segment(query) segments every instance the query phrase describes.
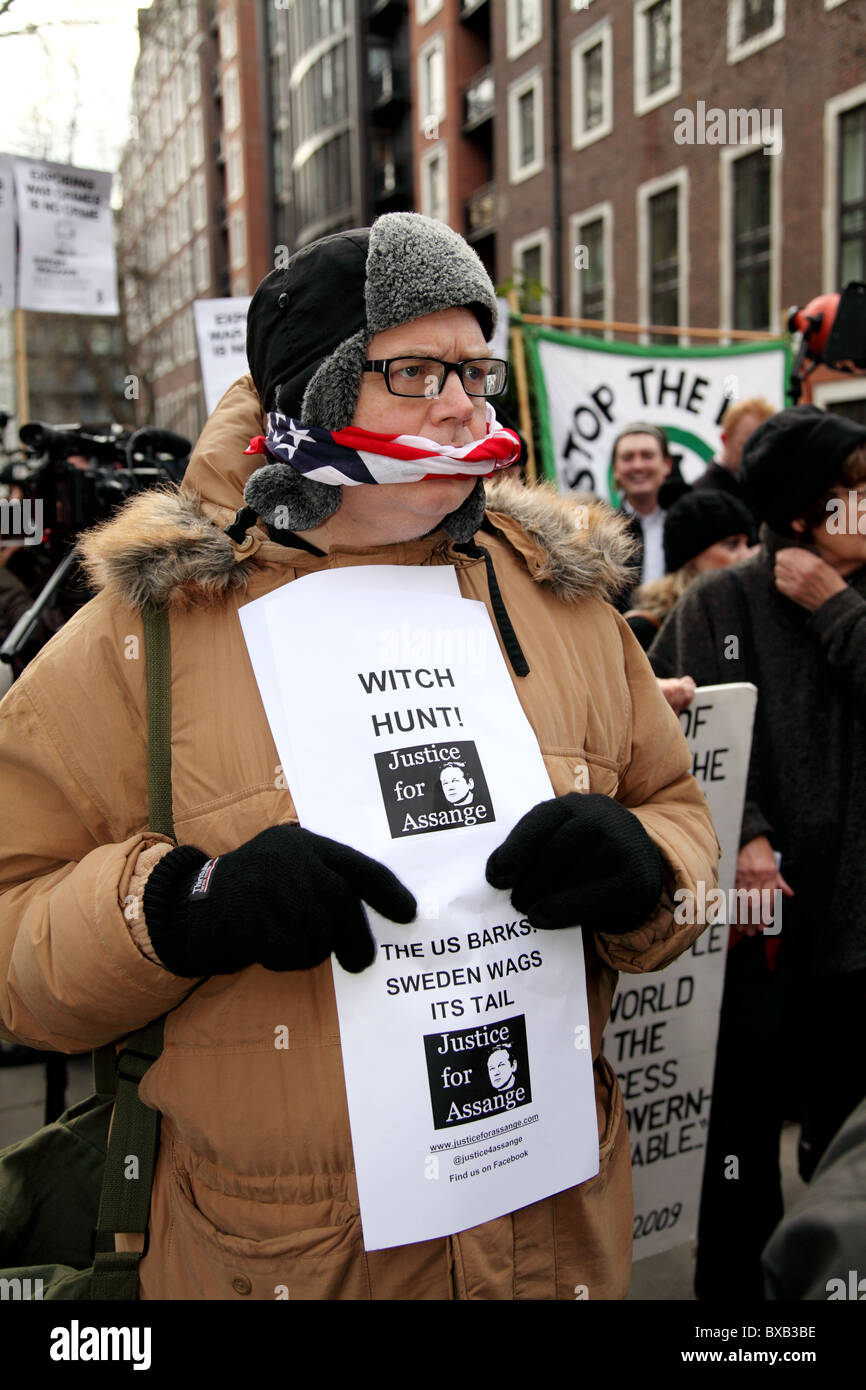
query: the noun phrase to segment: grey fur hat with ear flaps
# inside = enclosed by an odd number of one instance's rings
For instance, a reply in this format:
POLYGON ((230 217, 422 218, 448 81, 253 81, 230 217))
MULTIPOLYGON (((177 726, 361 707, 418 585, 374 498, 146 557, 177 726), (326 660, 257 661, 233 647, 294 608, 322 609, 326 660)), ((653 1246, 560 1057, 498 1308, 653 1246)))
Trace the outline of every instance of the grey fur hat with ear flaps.
MULTIPOLYGON (((266 411, 277 409, 297 420, 331 430, 346 429, 354 417, 369 340, 379 333, 440 310, 465 306, 475 313, 487 341, 496 329, 497 307, 494 288, 479 257, 461 236, 439 221, 414 213, 392 213, 381 216, 371 228, 356 229, 323 238, 295 254, 284 269, 272 271, 255 291, 248 315, 247 351, 252 376, 266 411)), ((255 470, 246 483, 243 500, 268 524, 275 527, 278 507, 281 527, 301 531, 323 524, 340 506, 343 488, 310 481, 284 463, 271 462, 255 470)), ((481 478, 463 504, 439 523, 455 541, 471 540, 484 515, 485 495, 481 478)))

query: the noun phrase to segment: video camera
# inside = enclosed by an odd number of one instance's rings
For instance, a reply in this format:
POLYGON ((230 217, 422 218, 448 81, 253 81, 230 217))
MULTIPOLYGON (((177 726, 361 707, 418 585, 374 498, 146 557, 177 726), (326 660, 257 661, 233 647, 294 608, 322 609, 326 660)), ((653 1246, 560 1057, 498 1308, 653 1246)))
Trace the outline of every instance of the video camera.
POLYGON ((41 500, 45 530, 66 540, 111 514, 130 494, 161 484, 179 484, 191 449, 190 441, 170 431, 148 428, 129 433, 117 426, 56 428, 33 421, 20 427, 19 434, 25 453, 0 470, 0 481, 20 489, 24 497, 41 500))
POLYGON ((38 535, 29 537, 9 562, 21 583, 38 596, 0 648, 0 660, 13 664, 18 672, 39 646, 91 596, 80 582, 75 582, 76 557, 75 543, 80 532, 104 520, 132 494, 162 485, 175 486, 181 482, 191 450, 190 440, 170 431, 147 427, 130 432, 115 424, 54 427, 32 421, 19 429, 22 451, 0 470, 0 481, 12 490, 6 507, 31 515, 35 507, 39 520, 38 535))

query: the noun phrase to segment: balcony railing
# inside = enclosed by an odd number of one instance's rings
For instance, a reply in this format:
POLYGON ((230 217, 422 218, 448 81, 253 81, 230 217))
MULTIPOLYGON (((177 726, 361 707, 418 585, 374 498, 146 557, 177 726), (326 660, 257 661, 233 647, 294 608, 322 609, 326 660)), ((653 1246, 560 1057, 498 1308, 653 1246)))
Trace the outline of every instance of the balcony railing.
POLYGON ((495 84, 492 72, 489 68, 478 74, 464 90, 463 98, 464 104, 464 130, 473 129, 492 118, 495 108, 495 84))
POLYGON ((466 212, 467 240, 476 240, 494 231, 496 227, 496 208, 495 183, 491 182, 478 188, 466 202, 466 212))

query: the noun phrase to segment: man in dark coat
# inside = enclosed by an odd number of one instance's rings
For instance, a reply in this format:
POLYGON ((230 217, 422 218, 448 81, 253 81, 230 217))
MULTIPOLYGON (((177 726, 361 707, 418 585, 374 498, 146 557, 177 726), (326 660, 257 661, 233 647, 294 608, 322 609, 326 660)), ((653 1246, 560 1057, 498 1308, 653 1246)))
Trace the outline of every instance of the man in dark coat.
POLYGON ((657 677, 691 676, 700 685, 752 680, 759 693, 738 864, 737 887, 780 890, 785 895, 778 961, 771 970, 770 949, 751 925, 729 950, 702 1207, 696 1287, 700 1297, 760 1296, 759 1249, 781 1213, 777 1149, 787 1071, 781 1014, 791 1012, 803 1059, 800 1171, 806 1181, 835 1132, 866 1093, 866 864, 862 831, 866 799, 866 495, 866 428, 808 405, 774 414, 748 438, 740 468, 746 501, 762 522, 760 552, 748 561, 697 579, 676 606, 648 652, 657 677), (730 1155, 739 1156, 738 1181, 723 1170, 730 1155))

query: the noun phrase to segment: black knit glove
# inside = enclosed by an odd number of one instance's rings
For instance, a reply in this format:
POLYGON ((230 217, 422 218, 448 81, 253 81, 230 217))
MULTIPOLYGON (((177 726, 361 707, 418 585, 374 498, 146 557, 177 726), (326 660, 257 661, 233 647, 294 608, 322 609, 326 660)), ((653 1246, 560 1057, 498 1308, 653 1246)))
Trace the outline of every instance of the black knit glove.
POLYGON ((487 862, 486 879, 496 889, 512 889, 511 902, 537 928, 560 928, 577 925, 608 934, 624 934, 641 924, 654 911, 663 889, 663 861, 659 851, 635 815, 613 799, 601 794, 570 793, 538 804, 522 818, 487 862))
POLYGON ((167 854, 148 875, 142 904, 150 940, 163 965, 175 975, 195 977, 236 972, 255 962, 273 971, 309 969, 320 964, 333 952, 344 969, 356 974, 372 964, 376 949, 361 899, 394 922, 409 923, 418 910, 414 897, 386 867, 354 849, 296 826, 279 825, 266 829, 233 852, 211 859, 193 846, 181 846, 167 854))

